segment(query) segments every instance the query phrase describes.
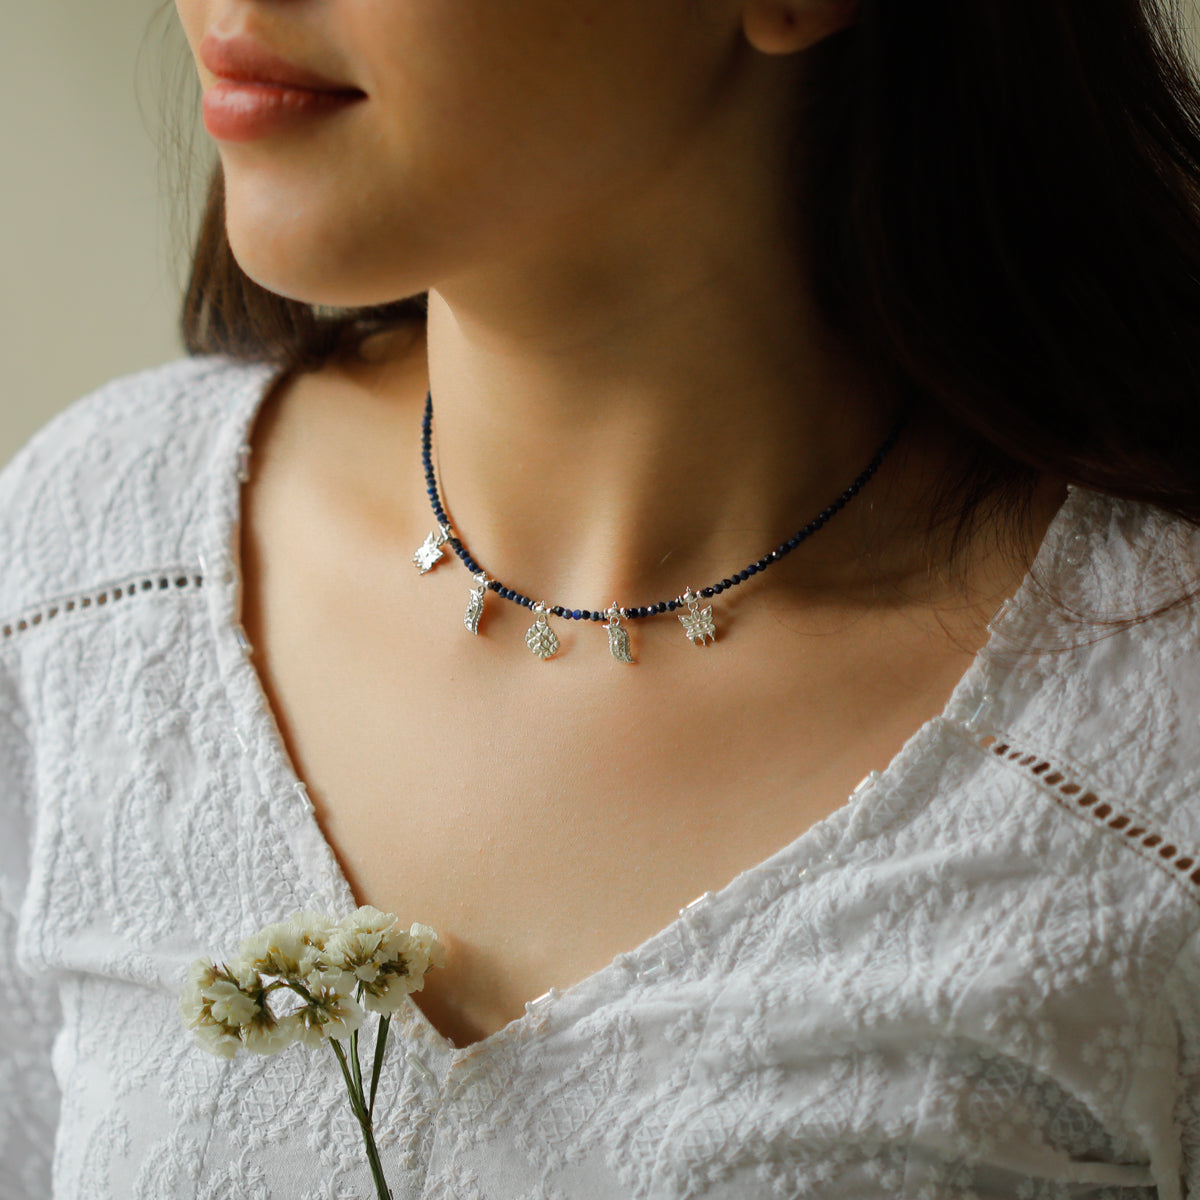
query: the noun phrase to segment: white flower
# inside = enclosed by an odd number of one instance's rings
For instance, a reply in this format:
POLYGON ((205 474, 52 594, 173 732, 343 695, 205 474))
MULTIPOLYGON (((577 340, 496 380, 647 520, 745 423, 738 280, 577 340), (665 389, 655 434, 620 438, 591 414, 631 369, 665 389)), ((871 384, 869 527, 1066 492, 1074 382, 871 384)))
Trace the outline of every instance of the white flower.
POLYGON ((286 921, 268 926, 242 942, 238 957, 223 965, 201 958, 192 964, 179 1002, 182 1018, 203 1050, 232 1059, 242 1045, 257 1054, 272 1054, 296 1040, 310 1046, 350 1036, 360 1028, 364 1008, 389 1015, 400 1009, 406 995, 421 988, 427 970, 445 963, 445 952, 433 929, 415 922, 407 932, 397 927, 396 916, 363 905, 339 924, 319 914, 299 911, 286 921), (268 1001, 277 996, 275 1009, 268 1001))
POLYGON ((253 1018, 240 1027, 241 1040, 249 1051, 262 1055, 270 1055, 283 1049, 296 1039, 299 1027, 291 1017, 277 1018, 273 1015, 268 1007, 263 1004, 253 1018))
POLYGON ((254 1019, 262 1003, 241 989, 239 982, 257 982, 256 975, 252 981, 245 976, 235 979, 226 968, 218 967, 209 959, 198 959, 189 968, 188 981, 180 997, 180 1009, 185 1025, 192 1030, 196 1040, 202 1049, 224 1058, 233 1058, 241 1044, 240 1029, 242 1022, 254 1019))
POLYGON ((390 1196, 380 1165, 370 1113, 386 1046, 387 1023, 381 1020, 369 1088, 362 1073, 357 1034, 364 1017, 363 1006, 385 1015, 395 1012, 409 993, 421 987, 426 971, 445 962, 445 953, 432 928, 414 923, 408 932, 398 928, 395 916, 364 905, 339 923, 312 912, 299 912, 243 940, 236 958, 220 965, 205 957, 192 962, 179 1001, 181 1016, 202 1050, 232 1060, 240 1048, 268 1056, 296 1041, 313 1048, 329 1041, 343 1070, 353 1111, 359 1120, 378 1197, 390 1196))
POLYGON ((228 1059, 233 1059, 241 1047, 241 1041, 237 1030, 211 1023, 197 1025, 192 1034, 200 1048, 214 1055, 228 1059))
POLYGON ((365 905, 358 908, 339 923, 338 932, 349 935, 357 934, 367 937, 384 935, 395 926, 397 919, 394 914, 383 912, 370 905, 365 905))
POLYGON ((384 967, 403 958, 408 945, 408 937, 396 929, 396 917, 369 906, 362 906, 344 920, 326 944, 326 956, 330 967, 350 973, 355 981, 369 983, 374 981, 384 967))
POLYGON ((408 934, 412 940, 414 950, 423 955, 425 960, 425 972, 433 968, 445 968, 446 952, 436 933, 431 927, 418 923, 412 923, 408 934))
POLYGON ((444 947, 433 930, 425 925, 414 923, 408 932, 397 934, 397 943, 403 942, 405 949, 393 961, 385 966, 379 980, 373 985, 364 985, 363 1004, 374 1011, 393 1013, 399 1008, 404 995, 423 989, 425 976, 431 968, 444 966, 446 958, 444 947))
POLYGON ((208 1002, 213 1020, 224 1025, 239 1027, 248 1023, 259 1013, 261 1005, 253 996, 247 994, 233 980, 217 979, 204 992, 205 998, 208 1002))
POLYGON ((401 965, 395 964, 387 967, 371 982, 363 983, 362 1004, 368 1010, 385 1015, 391 1016, 401 1008, 407 995, 418 989, 423 981, 423 976, 413 976, 401 965))
POLYGON ((405 996, 422 987, 424 976, 431 966, 444 964, 444 951, 433 930, 421 924, 414 924, 407 932, 397 926, 395 916, 364 905, 344 921, 325 946, 330 967, 347 972, 361 988, 361 1002, 367 1010, 390 1015, 402 1006, 405 996))
POLYGON ((330 1038, 345 1039, 360 1027, 363 1016, 362 1008, 352 996, 338 987, 321 984, 314 986, 311 978, 308 987, 312 999, 287 1018, 291 1035, 308 1047, 317 1046, 330 1038))
POLYGON ((268 925, 257 933, 244 940, 239 948, 238 964, 262 974, 296 980, 301 979, 322 962, 325 943, 338 927, 328 918, 311 912, 297 912, 285 922, 268 925))
POLYGON ((206 1006, 204 995, 204 988, 216 979, 217 975, 214 964, 208 959, 201 958, 196 960, 189 966, 188 979, 179 999, 180 1010, 185 1026, 193 1030, 203 1018, 206 1006))

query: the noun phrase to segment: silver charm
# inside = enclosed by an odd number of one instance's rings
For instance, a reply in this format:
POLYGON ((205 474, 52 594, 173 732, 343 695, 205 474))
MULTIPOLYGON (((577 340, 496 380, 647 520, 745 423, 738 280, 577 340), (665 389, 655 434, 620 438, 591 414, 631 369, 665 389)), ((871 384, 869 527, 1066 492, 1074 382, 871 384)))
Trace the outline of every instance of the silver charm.
POLYGON ((608 623, 607 628, 610 653, 616 661, 627 664, 631 664, 635 662, 631 654, 630 641, 627 629, 620 624, 621 611, 614 600, 608 611, 608 623))
POLYGON ((422 544, 413 555, 412 561, 422 575, 431 570, 444 556, 444 551, 440 548, 446 544, 450 536, 450 531, 447 526, 442 526, 438 534, 430 532, 422 544))
POLYGON ((474 635, 478 635, 479 623, 484 610, 484 605, 488 582, 486 577, 482 572, 474 576, 477 586, 471 591, 464 617, 464 623, 467 630, 474 635))
POLYGON ((704 646, 708 640, 715 641, 715 627, 713 619, 713 611, 711 605, 700 608, 699 603, 700 598, 689 587, 680 599, 688 605, 689 611, 685 614, 679 614, 679 618, 684 628, 685 634, 696 646, 704 646))
POLYGON ((546 619, 547 607, 540 601, 534 608, 537 618, 526 634, 525 640, 531 652, 543 660, 553 657, 559 649, 559 640, 546 619))

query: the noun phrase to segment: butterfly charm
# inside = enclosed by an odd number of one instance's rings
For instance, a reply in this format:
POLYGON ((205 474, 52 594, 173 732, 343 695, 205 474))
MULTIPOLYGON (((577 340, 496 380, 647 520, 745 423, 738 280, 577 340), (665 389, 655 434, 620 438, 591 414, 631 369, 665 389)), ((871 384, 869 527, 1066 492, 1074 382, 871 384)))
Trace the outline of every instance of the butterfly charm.
POLYGON ((422 575, 431 570, 444 556, 444 552, 441 547, 448 541, 448 533, 443 529, 439 534, 429 533, 422 544, 414 553, 412 561, 422 575))
POLYGON ((678 616, 684 628, 685 635, 697 646, 703 646, 709 641, 715 641, 715 627, 711 605, 700 608, 699 598, 689 587, 681 598, 688 606, 689 611, 678 616))

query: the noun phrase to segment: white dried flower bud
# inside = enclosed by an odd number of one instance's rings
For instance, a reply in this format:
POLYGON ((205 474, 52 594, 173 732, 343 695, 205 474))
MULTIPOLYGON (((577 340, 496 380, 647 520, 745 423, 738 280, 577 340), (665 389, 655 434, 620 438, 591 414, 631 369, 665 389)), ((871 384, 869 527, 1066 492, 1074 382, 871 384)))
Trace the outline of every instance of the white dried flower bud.
POLYGON ((416 977, 416 987, 413 978, 405 969, 393 967, 384 971, 373 981, 363 984, 362 1004, 367 1010, 390 1016, 395 1014, 403 1005, 405 998, 419 986, 420 977, 416 977))
POLYGON ((307 1046, 316 1046, 331 1038, 343 1039, 355 1032, 361 1024, 363 1016, 362 1008, 352 996, 336 988, 310 986, 312 999, 288 1018, 294 1037, 307 1046))
POLYGON ((250 1052, 262 1055, 270 1055, 282 1050, 294 1041, 298 1031, 296 1023, 289 1017, 276 1018, 264 1004, 259 1009, 254 1018, 240 1027, 240 1034, 242 1042, 250 1052))
POLYGON ((297 912, 285 922, 268 925, 257 933, 244 940, 239 948, 239 964, 266 975, 298 980, 306 974, 320 957, 327 939, 338 927, 323 915, 306 912, 297 912))
POLYGON ((185 1025, 192 1030, 198 1045, 208 1052, 224 1058, 233 1058, 241 1044, 240 1027, 242 1021, 253 1019, 260 1006, 242 991, 227 969, 216 966, 210 959, 198 959, 190 965, 187 983, 180 996, 180 1009, 185 1025))
POLYGON ((215 1024, 204 1023, 197 1026, 193 1031, 193 1036, 200 1048, 216 1056, 233 1060, 242 1044, 237 1030, 215 1024))
POLYGON ((227 979, 217 979, 205 989, 205 998, 209 1003, 211 1015, 215 1021, 227 1026, 241 1026, 254 1019, 260 1010, 260 1005, 252 996, 248 995, 232 981, 227 979))
POLYGON ((429 926, 414 922, 410 927, 409 934, 415 950, 424 956, 426 963, 425 971, 434 968, 445 968, 446 954, 444 946, 433 929, 429 926))
POLYGON ((206 1008, 204 989, 218 978, 214 963, 208 959, 203 958, 195 960, 189 967, 187 982, 180 995, 179 1003, 181 1015, 187 1028, 194 1029, 203 1018, 206 1008))
POLYGON ((396 917, 369 906, 362 906, 343 921, 336 932, 328 940, 325 950, 328 963, 332 968, 349 973, 358 982, 369 983, 374 982, 385 965, 400 958, 405 948, 398 945, 395 936, 396 917))
POLYGON ((338 931, 345 934, 375 935, 382 936, 395 926, 397 919, 394 914, 384 912, 370 905, 362 905, 338 924, 338 931))

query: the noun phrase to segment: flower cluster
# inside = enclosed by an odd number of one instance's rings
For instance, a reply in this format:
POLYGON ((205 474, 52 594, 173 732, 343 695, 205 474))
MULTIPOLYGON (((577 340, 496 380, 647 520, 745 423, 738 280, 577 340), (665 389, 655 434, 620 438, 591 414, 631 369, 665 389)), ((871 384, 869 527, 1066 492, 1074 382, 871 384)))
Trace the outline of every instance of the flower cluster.
POLYGON ((422 988, 427 970, 444 964, 444 951, 432 928, 414 923, 408 931, 397 927, 397 917, 365 905, 339 923, 315 913, 298 912, 285 922, 270 925, 243 941, 235 958, 221 965, 204 958, 193 963, 179 1003, 183 1019, 202 1048, 220 1057, 233 1058, 241 1047, 260 1054, 271 1054, 296 1041, 311 1046, 354 1035, 362 1021, 364 1008, 388 1017, 400 1007, 406 995, 422 988))

